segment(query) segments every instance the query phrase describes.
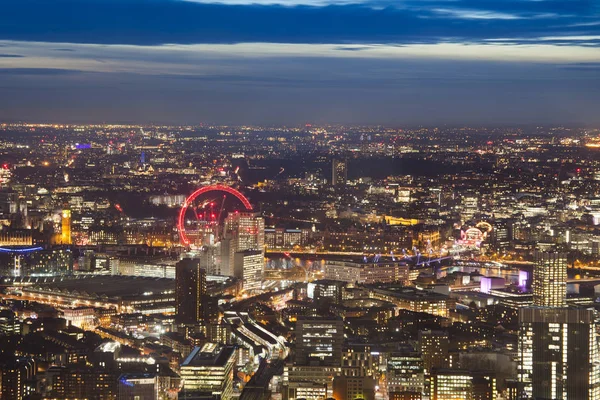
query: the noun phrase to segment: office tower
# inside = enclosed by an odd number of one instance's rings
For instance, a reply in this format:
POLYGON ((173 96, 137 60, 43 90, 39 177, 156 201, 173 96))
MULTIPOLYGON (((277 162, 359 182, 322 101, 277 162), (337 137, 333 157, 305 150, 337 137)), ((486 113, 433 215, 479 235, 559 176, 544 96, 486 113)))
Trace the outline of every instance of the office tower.
POLYGON ((542 399, 600 399, 600 363, 594 313, 592 309, 525 307, 520 310, 519 317, 520 326, 518 351, 519 363, 519 380, 527 398, 542 399))
POLYGON ((0 336, 11 335, 16 335, 20 334, 20 322, 13 311, 8 309, 0 310, 0 336))
POLYGON ((34 377, 36 373, 36 366, 34 360, 30 358, 5 357, 7 358, 0 361, 0 399, 8 399, 21 400, 30 394, 28 388, 28 381, 34 377))
POLYGON ((495 375, 482 372, 472 372, 461 370, 443 369, 433 371, 431 379, 431 389, 430 396, 431 400, 450 400, 463 399, 468 400, 472 399, 483 400, 495 400, 497 395, 496 380, 495 375))
POLYGON ((510 220, 506 219, 498 219, 493 222, 493 228, 490 234, 490 241, 496 250, 501 251, 509 248, 512 241, 512 224, 510 220))
POLYGON ((201 265, 206 271, 208 275, 220 275, 221 247, 221 242, 214 244, 208 244, 201 247, 198 257, 199 257, 201 265))
POLYGON ((309 297, 311 297, 317 302, 329 301, 335 304, 340 304, 342 301, 343 292, 346 282, 324 279, 312 282, 308 284, 309 297))
POLYGON ((567 254, 555 251, 535 251, 535 265, 533 273, 533 301, 535 306, 546 307, 561 307, 565 306, 566 292, 567 266, 567 254))
POLYGON ((425 373, 430 374, 434 368, 450 368, 449 347, 449 338, 447 332, 427 330, 429 331, 419 331, 419 338, 418 342, 419 346, 419 352, 421 353, 423 360, 423 366, 425 370, 425 373))
POLYGON ((246 250, 244 251, 236 252, 234 255, 234 276, 243 281, 243 289, 247 291, 252 290, 260 290, 262 286, 262 279, 264 268, 264 255, 263 251, 257 250, 246 250))
POLYGON ((218 305, 219 298, 215 296, 204 295, 201 297, 202 311, 202 316, 204 323, 210 323, 215 324, 219 322, 220 318, 219 306, 218 305))
POLYGON ((242 213, 237 212, 229 215, 225 220, 225 236, 230 238, 234 241, 235 252, 240 251, 253 249, 258 250, 262 250, 264 247, 264 219, 256 214, 244 212, 242 213))
POLYGON ((206 293, 206 271, 200 268, 200 263, 198 259, 185 258, 179 261, 176 265, 176 322, 184 324, 194 324, 200 322, 204 317, 204 308, 202 303, 203 297, 206 293))
POLYGON ((61 230, 61 235, 60 242, 64 245, 68 245, 72 244, 71 229, 71 211, 66 209, 62 211, 61 225, 62 229, 61 230))
POLYGON ((479 210, 479 201, 477 193, 466 193, 461 200, 461 215, 464 221, 471 219, 479 210))
POLYGON ((233 275, 234 269, 234 261, 235 253, 247 250, 256 250, 264 252, 264 219, 253 213, 241 213, 238 212, 228 215, 224 222, 224 231, 223 240, 221 246, 221 275, 233 275))
POLYGON ((600 399, 600 361, 598 351, 598 342, 596 330, 596 315, 594 309, 572 308, 565 308, 567 268, 566 254, 555 251, 536 251, 533 279, 534 307, 522 307, 519 311, 519 344, 518 348, 519 366, 518 379, 523 391, 522 396, 539 399, 600 399))
POLYGON ((338 366, 341 364, 342 348, 344 340, 344 325, 342 319, 299 317, 296 323, 296 365, 338 366))
POLYGON ((233 395, 233 382, 234 366, 236 362, 236 354, 235 347, 231 346, 220 346, 214 343, 207 343, 202 347, 196 347, 189 355, 181 365, 180 370, 180 375, 184 382, 183 389, 179 395, 179 399, 198 399, 196 398, 220 400, 231 399, 233 395))
POLYGON ((346 185, 347 181, 347 160, 334 159, 332 163, 332 186, 341 186, 346 185))
POLYGON ((421 398, 425 388, 425 377, 424 373, 423 360, 420 354, 416 353, 393 353, 388 357, 387 364, 387 378, 388 390, 391 398, 391 393, 397 393, 399 398, 401 393, 406 398, 421 398))
POLYGON ((120 261, 117 257, 107 254, 96 254, 93 259, 92 266, 92 270, 96 273, 103 273, 115 275, 119 274, 119 269, 120 261))

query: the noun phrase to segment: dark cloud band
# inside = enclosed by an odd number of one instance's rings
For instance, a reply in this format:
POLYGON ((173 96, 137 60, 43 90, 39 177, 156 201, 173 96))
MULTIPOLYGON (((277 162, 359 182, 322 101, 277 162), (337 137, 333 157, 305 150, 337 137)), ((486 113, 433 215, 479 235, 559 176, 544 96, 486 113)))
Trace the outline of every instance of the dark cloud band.
POLYGON ((284 43, 393 43, 403 44, 453 42, 478 42, 491 38, 522 38, 530 40, 537 37, 562 34, 577 35, 600 35, 600 26, 592 24, 600 17, 594 2, 575 0, 566 1, 490 0, 423 1, 419 0, 392 3, 386 0, 375 0, 368 3, 319 7, 299 6, 291 7, 277 6, 208 4, 170 0, 5 0, 3 4, 3 14, 9 17, 0 22, 0 39, 15 40, 85 43, 151 45, 170 43, 179 44, 261 42, 284 43))

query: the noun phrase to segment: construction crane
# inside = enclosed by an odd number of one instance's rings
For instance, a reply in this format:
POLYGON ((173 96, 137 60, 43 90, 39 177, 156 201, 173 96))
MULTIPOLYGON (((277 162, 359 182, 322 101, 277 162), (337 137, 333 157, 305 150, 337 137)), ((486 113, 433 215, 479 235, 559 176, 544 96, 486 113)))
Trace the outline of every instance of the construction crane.
POLYGON ((221 219, 224 208, 225 201, 226 199, 226 195, 223 195, 223 199, 221 205, 217 220, 216 221, 216 228, 217 232, 216 232, 215 236, 218 237, 220 232, 218 231, 221 223, 221 219))

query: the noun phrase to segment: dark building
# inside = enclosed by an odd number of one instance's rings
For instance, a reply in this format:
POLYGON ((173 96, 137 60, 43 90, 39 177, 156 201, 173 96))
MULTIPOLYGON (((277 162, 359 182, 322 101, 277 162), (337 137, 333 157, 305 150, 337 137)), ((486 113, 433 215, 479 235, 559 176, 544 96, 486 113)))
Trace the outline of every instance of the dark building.
POLYGON ((419 392, 415 392, 406 391, 402 392, 389 392, 389 400, 421 400, 423 395, 419 392))
POLYGON ((4 360, 0 363, 0 399, 13 399, 18 400, 22 399, 29 394, 30 391, 28 385, 29 381, 34 377, 36 370, 35 364, 33 360, 29 358, 20 358, 12 357, 12 358, 4 360))
POLYGON ((312 283, 314 286, 313 299, 318 302, 326 301, 330 301, 335 304, 340 304, 342 301, 343 290, 347 283, 339 281, 323 279, 324 280, 318 280, 312 283))
POLYGON ((218 302, 219 298, 213 296, 205 295, 201 297, 202 307, 202 314, 204 322, 213 324, 217 324, 219 321, 219 311, 218 302))
POLYGON ((339 186, 346 185, 347 181, 347 160, 334 159, 332 163, 332 186, 339 186))
POLYGON ((200 268, 200 260, 187 258, 180 261, 176 264, 176 322, 184 324, 195 324, 203 320, 205 316, 205 307, 203 307, 203 299, 206 294, 206 271, 200 268))
POLYGON ((93 398, 99 400, 111 400, 116 398, 118 393, 117 380, 117 376, 113 373, 104 370, 85 366, 78 365, 72 367, 62 368, 54 378, 50 395, 52 398, 71 399, 77 398, 81 399, 86 398, 90 398, 90 394, 93 394, 93 398))
POLYGON ((336 400, 353 400, 357 399, 368 400, 375 400, 375 394, 376 380, 372 377, 360 377, 340 376, 336 376, 333 381, 333 398, 336 400))
POLYGON ((9 310, 0 310, 0 336, 20 334, 20 323, 18 319, 15 315, 13 311, 9 310))
POLYGON ((512 229, 512 222, 507 219, 498 219, 493 222, 493 228, 490 234, 490 240, 495 250, 501 251, 509 248, 513 240, 512 229))
POLYGON ((145 399, 154 399, 159 398, 159 378, 157 374, 147 373, 133 373, 131 374, 124 374, 119 377, 118 384, 118 400, 145 399))
POLYGON ((344 325, 342 319, 299 317, 296 324, 296 365, 306 365, 339 366, 341 363, 342 349, 344 341, 344 325))
POLYGON ((533 274, 533 306, 520 308, 519 313, 519 340, 518 347, 519 367, 518 378, 522 391, 521 396, 536 399, 600 399, 600 365, 598 361, 599 351, 597 335, 595 310, 582 308, 566 308, 567 255, 558 251, 536 251, 535 256, 536 262, 533 274))
POLYGON ((425 386, 425 377, 423 365, 423 359, 419 353, 411 352, 403 352, 399 353, 391 353, 388 358, 387 363, 387 376, 388 390, 390 394, 390 399, 394 398, 401 399, 416 399, 420 400, 425 386), (394 397, 391 393, 395 393, 394 397))
POLYGON ((528 398, 543 399, 595 399, 600 397, 600 383, 597 378, 600 372, 600 366, 597 361, 598 355, 598 346, 596 336, 593 310, 586 309, 526 307, 520 310, 519 369, 519 380, 528 398))
POLYGON ((421 353, 423 360, 423 366, 426 373, 430 373, 435 368, 449 368, 449 338, 447 332, 427 330, 429 331, 419 331, 419 352, 421 353))

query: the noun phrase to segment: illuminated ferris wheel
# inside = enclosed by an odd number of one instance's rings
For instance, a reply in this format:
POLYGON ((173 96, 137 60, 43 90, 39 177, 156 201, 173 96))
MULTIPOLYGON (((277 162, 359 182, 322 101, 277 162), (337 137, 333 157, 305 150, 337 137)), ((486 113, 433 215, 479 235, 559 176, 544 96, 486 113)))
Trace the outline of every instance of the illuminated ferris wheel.
POLYGON ((185 246, 202 246, 210 241, 219 240, 220 230, 224 220, 229 213, 243 211, 247 212, 252 211, 252 206, 246 197, 234 188, 227 186, 218 184, 203 187, 192 193, 185 201, 180 211, 177 226, 180 238, 180 242, 185 246))

